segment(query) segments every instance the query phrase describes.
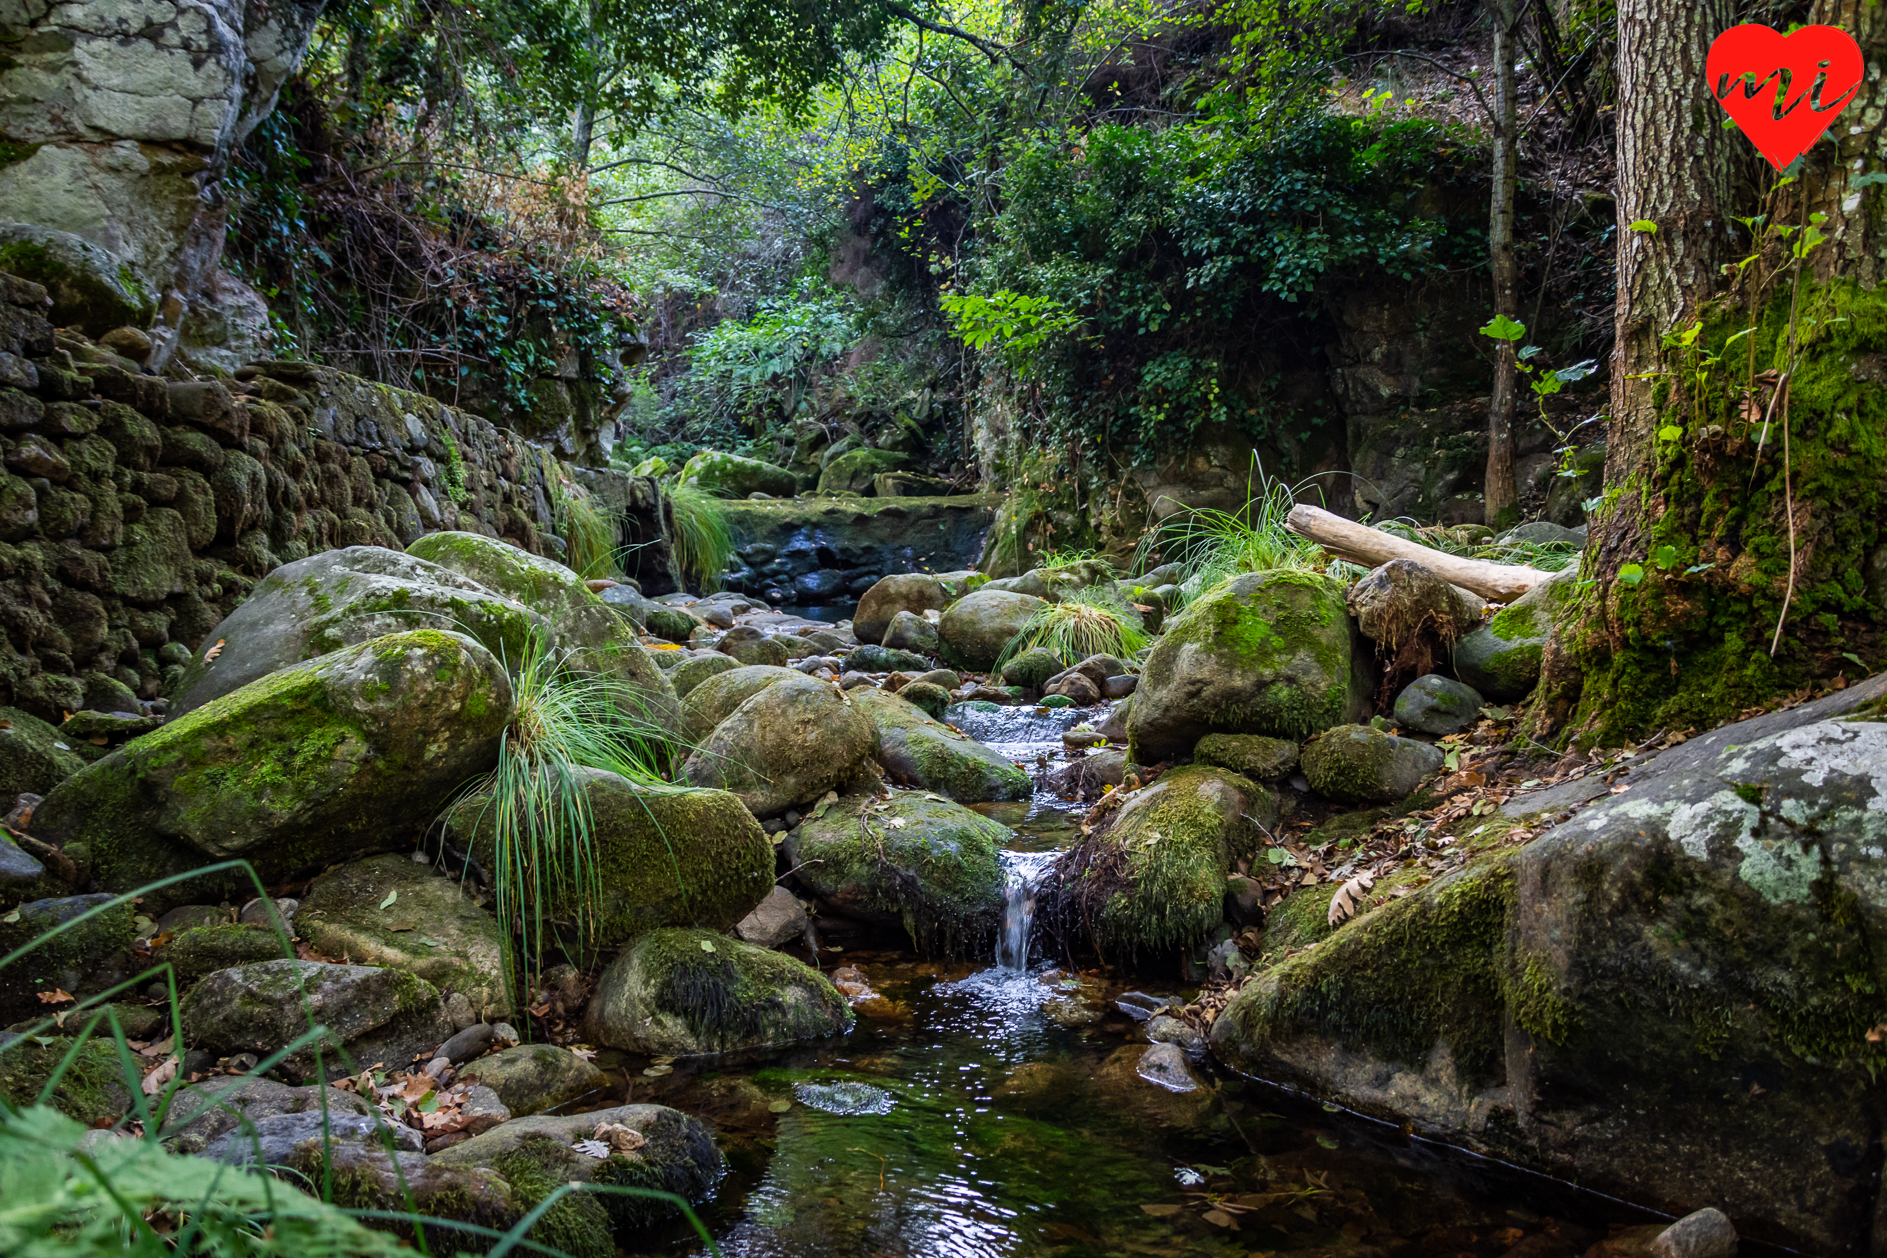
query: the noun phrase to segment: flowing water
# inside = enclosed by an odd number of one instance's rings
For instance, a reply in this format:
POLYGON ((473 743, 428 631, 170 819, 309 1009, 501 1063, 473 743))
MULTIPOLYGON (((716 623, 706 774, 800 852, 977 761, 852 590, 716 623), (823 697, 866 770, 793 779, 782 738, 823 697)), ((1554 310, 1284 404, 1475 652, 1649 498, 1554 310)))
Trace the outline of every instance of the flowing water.
MULTIPOLYGON (((859 967, 877 994, 860 1005, 857 1029, 840 1040, 738 1059, 683 1060, 649 1078, 646 1059, 605 1053, 597 1061, 626 1083, 606 1100, 667 1103, 714 1122, 731 1170, 701 1213, 721 1253, 732 1258, 1097 1258, 1105 1255, 1498 1258, 1525 1238, 1531 1253, 1577 1255, 1614 1224, 1652 1221, 1628 1207, 1406 1137, 1402 1132, 1262 1083, 1217 1074, 1203 1058, 1173 1091, 1142 1076, 1146 1028, 1117 1001, 1130 989, 1181 1002, 1190 994, 1155 974, 1062 973, 1030 945, 1034 885, 1055 853, 1076 837, 1075 815, 1051 799, 982 809, 1013 828, 1002 936, 993 959, 945 964, 853 942, 820 952, 818 965, 859 967)), ((1060 725, 1042 729, 1036 714, 1013 714, 1012 723, 982 732, 994 744, 1060 756, 1060 725)), ((634 1255, 706 1255, 698 1236, 678 1222, 639 1237, 634 1255)))

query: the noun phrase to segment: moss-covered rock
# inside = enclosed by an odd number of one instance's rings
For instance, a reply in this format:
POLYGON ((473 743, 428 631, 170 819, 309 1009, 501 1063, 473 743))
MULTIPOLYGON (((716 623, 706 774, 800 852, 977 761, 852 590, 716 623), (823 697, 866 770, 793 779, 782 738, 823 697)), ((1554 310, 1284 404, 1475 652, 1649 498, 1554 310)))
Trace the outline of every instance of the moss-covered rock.
POLYGON ((1298 768, 1300 747, 1292 741, 1259 735, 1209 734, 1199 740, 1192 751, 1197 763, 1222 767, 1255 781, 1273 782, 1285 780, 1298 768))
MULTIPOLYGON (((449 1166, 416 1152, 395 1151, 358 1141, 335 1142, 326 1147, 311 1140, 297 1147, 283 1165, 287 1171, 308 1183, 324 1186, 334 1206, 351 1211, 385 1211, 401 1218, 362 1218, 362 1223, 411 1243, 416 1229, 410 1215, 465 1223, 503 1233, 513 1226, 550 1191, 539 1178, 525 1176, 520 1192, 493 1167, 449 1166)), ((560 1252, 592 1258, 608 1258, 608 1226, 594 1200, 580 1200, 573 1195, 554 1205, 527 1234, 528 1240, 560 1252)), ((430 1253, 467 1253, 475 1243, 462 1227, 419 1226, 430 1253)))
POLYGON ((1431 570, 1412 559, 1395 559, 1374 569, 1358 580, 1347 593, 1347 604, 1363 636, 1376 643, 1384 655, 1391 655, 1418 635, 1425 632, 1444 645, 1455 642, 1477 624, 1481 611, 1480 601, 1455 587, 1431 570))
POLYGON ((1483 701, 1480 694, 1466 684, 1435 674, 1426 674, 1409 683, 1396 697, 1393 710, 1397 723, 1438 737, 1465 730, 1478 720, 1483 701))
POLYGON ((72 1062, 64 1065, 64 1058, 73 1048, 71 1041, 55 1038, 44 1044, 0 1033, 0 1098, 18 1109, 35 1105, 47 1082, 60 1073, 49 1102, 62 1113, 88 1126, 114 1123, 132 1111, 131 1094, 111 1039, 94 1037, 82 1044, 72 1062))
POLYGON ((292 955, 292 946, 267 925, 223 922, 216 924, 192 927, 177 931, 159 955, 172 965, 180 985, 187 986, 218 970, 292 955))
POLYGON ((901 926, 919 949, 951 956, 989 957, 1001 921, 1005 875, 999 852, 1012 836, 1006 826, 922 791, 894 791, 887 800, 872 794, 847 795, 787 833, 786 848, 802 885, 843 916, 884 926, 901 926))
POLYGON ((688 746, 697 746, 745 701, 773 684, 805 675, 786 667, 766 665, 741 665, 731 657, 725 656, 731 666, 717 669, 714 673, 691 688, 683 702, 680 729, 682 739, 688 746))
POLYGON ((1406 797, 1430 774, 1442 768, 1443 752, 1430 744, 1391 735, 1368 725, 1336 726, 1305 745, 1301 753, 1302 772, 1314 791, 1340 803, 1386 803, 1406 797))
POLYGON ((1261 827, 1276 825, 1279 798, 1274 790, 1219 768, 1191 766, 1169 771, 1123 803, 1104 832, 1061 855, 1041 889, 1042 909, 1078 936, 1084 933, 1101 957, 1113 961, 1190 946, 1209 936, 1222 922, 1227 875, 1235 861, 1252 856, 1261 842, 1261 827))
POLYGON ((761 492, 775 498, 790 498, 798 492, 798 480, 792 472, 760 460, 720 451, 703 450, 689 459, 677 474, 679 484, 692 484, 706 491, 732 498, 746 498, 750 493, 761 492))
POLYGON ((940 654, 941 644, 936 625, 929 619, 908 611, 899 611, 885 631, 882 645, 888 649, 918 656, 927 660, 940 654))
MULTIPOLYGON (((511 686, 496 657, 468 637, 433 629, 391 635, 264 677, 136 740, 63 782, 40 806, 33 824, 39 835, 63 845, 85 844, 98 884, 113 891, 138 889, 166 875, 235 856, 249 861, 268 884, 373 850, 410 845, 468 778, 491 767, 512 708, 511 686)), ((146 912, 216 895, 252 895, 250 879, 237 871, 147 894, 146 912)))
POLYGON ((295 931, 322 955, 346 958, 358 964, 392 967, 425 979, 443 994, 462 993, 480 1018, 493 1022, 510 1019, 514 1007, 504 965, 502 932, 496 920, 464 894, 459 879, 445 876, 402 855, 388 854, 342 865, 316 878, 295 914, 295 931))
POLYGON ((1186 754, 1207 733, 1261 734, 1295 741, 1344 721, 1366 719, 1373 686, 1366 653, 1357 649, 1357 634, 1345 606, 1342 582, 1322 575, 1287 569, 1238 575, 1197 599, 1171 621, 1144 663, 1128 723, 1133 758, 1144 764, 1186 754))
POLYGON ((46 795, 61 782, 83 768, 85 763, 52 725, 16 708, 0 707, 0 805, 9 810, 20 793, 46 795))
POLYGON ((1048 605, 1045 600, 1026 594, 991 589, 986 586, 952 603, 944 612, 939 625, 939 634, 945 659, 955 666, 979 672, 987 672, 1032 615, 1048 605))
POLYGON ((931 669, 931 660, 914 652, 877 645, 866 644, 856 647, 847 653, 841 663, 841 671, 918 673, 931 669))
POLYGON ((82 997, 130 976, 128 950, 132 944, 134 908, 128 901, 113 904, 115 897, 105 893, 40 899, 17 906, 0 925, 0 956, 35 942, 33 950, 0 971, 0 1019, 7 1021, 45 1016, 57 1009, 39 1000, 39 994, 63 990, 82 997))
POLYGON ((879 750, 877 728, 863 710, 828 682, 793 672, 749 697, 730 713, 688 759, 684 773, 695 785, 733 791, 756 817, 772 817, 797 804, 812 802, 853 777, 879 750))
MULTIPOLYGON (((182 1043, 223 1055, 246 1051, 263 1057, 289 1045, 317 1025, 326 1027, 355 1063, 351 1070, 328 1043, 324 1067, 329 1080, 350 1074, 381 1060, 391 1065, 410 1064, 418 1053, 430 1053, 453 1032, 437 988, 421 979, 394 969, 280 959, 220 970, 197 984, 181 1003, 182 1043)), ((282 1059, 281 1070, 293 1082, 315 1073, 315 1047, 311 1044, 282 1059)))
POLYGON ((891 620, 901 611, 920 615, 927 610, 942 610, 951 602, 943 582, 931 575, 916 573, 899 573, 882 578, 861 596, 853 617, 854 634, 861 643, 880 644, 891 620))
POLYGON ((707 680, 740 667, 740 662, 718 651, 695 656, 681 661, 668 671, 668 675, 679 699, 685 700, 694 689, 707 680))
POLYGON ((491 1089, 517 1119, 532 1115, 608 1086, 608 1077, 592 1063, 565 1048, 548 1044, 521 1044, 464 1064, 459 1076, 462 1081, 475 1082, 491 1089))
POLYGON ((147 327, 157 313, 157 296, 139 282, 129 265, 105 249, 77 235, 35 224, 8 222, 0 225, 0 270, 43 285, 53 301, 52 314, 57 323, 97 337, 121 326, 147 327))
POLYGON ((782 667, 793 658, 792 648, 786 640, 772 635, 762 635, 754 637, 735 637, 730 634, 728 640, 722 642, 717 649, 726 654, 743 666, 765 666, 782 667))
POLYGON ((952 700, 951 692, 940 684, 920 680, 908 683, 896 693, 898 697, 916 707, 935 720, 942 721, 952 700))
POLYGON ((874 722, 880 745, 878 759, 892 779, 902 785, 938 792, 959 803, 1029 800, 1033 793, 1033 781, 1028 773, 987 746, 940 722, 899 694, 863 687, 848 692, 852 703, 874 722))
POLYGON ((660 639, 679 644, 686 644, 702 623, 682 609, 653 603, 648 609, 644 621, 645 627, 649 633, 660 639))
POLYGON ((1555 618, 1575 594, 1579 565, 1575 563, 1538 584, 1509 606, 1494 615, 1488 624, 1463 637, 1453 648, 1452 665, 1459 678, 1488 699, 1507 703, 1525 698, 1538 683, 1545 648, 1554 631, 1555 618))
MULTIPOLYGON (((732 928, 768 894, 774 882, 773 850, 758 822, 735 795, 721 790, 642 787, 603 769, 577 771, 589 807, 597 913, 580 933, 583 946, 609 948, 659 926, 697 925, 718 930, 732 928)), ((456 844, 464 846, 488 869, 496 867, 497 813, 486 796, 475 796, 455 807, 448 821, 456 844)), ((549 893, 542 908, 554 920, 576 921, 583 906, 570 882, 549 893)))
POLYGON ((898 469, 910 461, 908 455, 878 449, 857 449, 838 455, 824 466, 816 487, 819 493, 855 493, 861 495, 871 495, 875 476, 898 469))
POLYGON ((850 1029, 854 1016, 844 997, 821 974, 793 958, 710 931, 666 928, 638 938, 602 975, 585 1021, 585 1031, 594 1042, 631 1051, 682 1056, 780 1045, 838 1035, 850 1029))
POLYGON ((1037 691, 1041 690, 1049 678, 1064 671, 1065 666, 1059 655, 1045 647, 1032 647, 1006 662, 1000 672, 1003 683, 1037 691))

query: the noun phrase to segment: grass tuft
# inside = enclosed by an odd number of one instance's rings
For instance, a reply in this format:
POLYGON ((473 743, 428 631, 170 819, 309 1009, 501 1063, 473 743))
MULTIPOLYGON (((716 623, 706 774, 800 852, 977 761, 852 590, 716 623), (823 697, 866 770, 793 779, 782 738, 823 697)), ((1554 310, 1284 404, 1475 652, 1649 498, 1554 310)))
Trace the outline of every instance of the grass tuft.
POLYGON ((565 542, 564 564, 586 580, 610 578, 621 575, 617 554, 618 529, 613 513, 599 507, 589 495, 568 482, 558 482, 554 492, 554 506, 558 529, 565 542))
POLYGON ((1147 633, 1129 623, 1119 609, 1109 604, 1100 590, 1082 589, 1066 593, 1060 602, 1050 604, 1034 613, 1005 647, 991 671, 998 674, 1008 661, 1035 647, 1043 647, 1055 653, 1065 667, 1096 654, 1107 654, 1126 660, 1148 644, 1147 633))
POLYGON ((673 513, 674 531, 671 542, 684 582, 704 593, 718 588, 720 576, 735 553, 734 535, 721 501, 708 492, 693 486, 677 486, 668 490, 673 513))

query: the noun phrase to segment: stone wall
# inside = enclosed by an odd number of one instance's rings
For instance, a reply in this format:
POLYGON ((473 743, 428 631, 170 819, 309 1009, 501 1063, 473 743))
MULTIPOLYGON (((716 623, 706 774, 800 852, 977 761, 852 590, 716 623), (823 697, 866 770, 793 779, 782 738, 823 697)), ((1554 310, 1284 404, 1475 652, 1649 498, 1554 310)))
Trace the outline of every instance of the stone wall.
POLYGON ((885 575, 906 572, 946 572, 974 566, 1001 496, 966 495, 945 497, 737 500, 724 504, 737 543, 736 560, 723 585, 778 603, 819 606, 851 602, 885 575))
MULTIPOLYGON (((504 538, 533 553, 560 556, 563 544, 553 531, 554 485, 565 478, 625 515, 624 540, 660 538, 663 501, 653 479, 574 469, 490 422, 430 399, 304 363, 270 362, 243 367, 231 383, 168 381, 69 330, 54 331, 44 288, 0 273, 0 660, 0 700, 52 721, 85 706, 117 711, 157 697, 210 631, 274 566, 326 549, 359 544, 402 548, 427 531, 456 528, 504 538)), ((655 590, 668 565, 665 545, 640 555, 655 590)))

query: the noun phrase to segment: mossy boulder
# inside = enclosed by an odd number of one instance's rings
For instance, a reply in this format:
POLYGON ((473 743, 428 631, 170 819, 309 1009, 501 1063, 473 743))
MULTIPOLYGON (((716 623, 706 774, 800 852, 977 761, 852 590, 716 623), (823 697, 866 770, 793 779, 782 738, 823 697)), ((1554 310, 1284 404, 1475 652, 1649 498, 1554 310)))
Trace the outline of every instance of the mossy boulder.
POLYGON ((1293 741, 1258 735, 1211 734, 1200 739, 1192 752, 1197 763, 1222 767, 1258 782, 1273 782, 1285 780, 1298 768, 1300 748, 1293 741))
POLYGON ((942 721, 952 701, 951 692, 940 684, 918 680, 908 683, 896 693, 898 697, 916 707, 935 720, 942 721))
POLYGON ((919 615, 930 610, 942 611, 950 601, 944 583, 934 576, 916 573, 899 573, 882 578, 861 596, 853 617, 853 631, 859 643, 880 644, 890 622, 900 611, 919 615))
POLYGON ((939 653, 941 645, 936 625, 924 617, 908 611, 900 611, 885 631, 882 645, 887 649, 915 655, 927 661, 939 653))
POLYGON ((696 747, 745 701, 771 685, 805 675, 787 667, 766 665, 741 665, 728 656, 723 656, 731 666, 717 669, 712 675, 694 685, 683 700, 680 729, 683 742, 696 747))
POLYGON ((444 995, 464 994, 480 1019, 493 1022, 510 1019, 514 1008, 504 969, 502 932, 495 918, 467 897, 458 878, 444 875, 403 855, 387 854, 341 865, 315 879, 295 914, 295 931, 321 954, 362 964, 392 967, 425 979, 444 995))
POLYGON ((0 956, 37 941, 33 950, 0 971, 0 1020, 9 1021, 46 1016, 58 1010, 38 999, 59 989, 82 997, 130 976, 134 908, 129 901, 114 903, 115 896, 95 892, 87 895, 45 898, 19 905, 0 922, 0 956))
POLYGON ((293 1087, 272 1079, 252 1076, 240 1079, 217 1077, 203 1083, 185 1085, 176 1092, 164 1125, 165 1140, 174 1153, 199 1154, 211 1143, 239 1129, 245 1119, 254 1122, 285 1115, 317 1113, 325 1107, 333 1115, 368 1117, 374 1110, 359 1094, 330 1086, 293 1087))
POLYGON ((989 671, 1013 638, 1020 633, 1030 617, 1048 605, 1045 600, 1027 594, 991 589, 985 586, 951 604, 944 612, 939 625, 939 635, 945 659, 955 666, 981 672, 989 671))
MULTIPOLYGON (((764 899, 774 884, 774 854, 764 831, 738 797, 723 790, 641 786, 604 770, 578 769, 575 775, 589 806, 597 902, 595 916, 579 933, 582 947, 609 948, 659 926, 697 925, 718 930, 731 928, 764 899)), ((495 867, 497 813, 487 796, 474 796, 455 807, 448 822, 454 844, 470 851, 487 870, 495 867)), ((570 888, 550 892, 542 908, 550 918, 576 922, 582 905, 570 888)))
POLYGON ((1128 722, 1132 758, 1144 764, 1184 755, 1207 733, 1259 734, 1296 741, 1334 725, 1367 718, 1373 683, 1367 652, 1358 649, 1358 637, 1345 606, 1343 584, 1335 578, 1290 569, 1238 575, 1197 599, 1171 621, 1143 665, 1128 722))
POLYGON ((58 325, 98 337, 120 326, 148 327, 157 314, 157 295, 140 281, 129 264, 109 251, 77 235, 36 224, 0 222, 0 270, 43 285, 53 302, 51 316, 58 325))
POLYGON ((132 1099, 114 1043, 108 1036, 92 1037, 82 1044, 70 1064, 63 1059, 75 1046, 67 1039, 52 1038, 44 1043, 0 1033, 0 1099, 19 1110, 38 1104, 41 1092, 57 1071, 61 1073, 50 1098, 52 1107, 87 1126, 110 1125, 132 1113, 132 1099))
MULTIPOLYGON (((168 875, 229 858, 244 858, 270 884, 375 850, 410 846, 465 780, 490 768, 513 707, 511 685, 495 656, 463 635, 428 629, 390 635, 267 676, 166 723, 64 781, 41 804, 33 820, 36 833, 63 846, 85 844, 96 881, 107 890, 130 891, 168 875)), ((197 899, 254 894, 248 876, 229 872, 146 894, 146 913, 197 899)))
POLYGON ((990 957, 1001 920, 1006 876, 999 853, 1012 836, 1006 826, 923 791, 893 791, 887 800, 871 793, 844 796, 788 833, 785 847, 802 885, 840 915, 882 926, 903 927, 916 947, 929 952, 980 959, 990 957))
POLYGON ((1504 703, 1524 699, 1538 683, 1546 644, 1553 634, 1556 620, 1575 594, 1579 566, 1577 562, 1539 583, 1493 617, 1488 624, 1463 637, 1454 647, 1451 663, 1458 677, 1488 699, 1504 703))
POLYGON ((510 544, 475 533, 447 531, 428 534, 415 541, 406 553, 449 569, 548 618, 555 629, 558 648, 565 653, 565 665, 575 671, 609 677, 626 687, 628 706, 658 728, 672 729, 679 703, 667 678, 655 665, 630 625, 571 569, 510 544))
POLYGON ((1168 771, 1123 802, 1106 831, 1059 856, 1042 890, 1043 909, 1077 934, 1085 933, 1098 954, 1111 962, 1188 947, 1210 936, 1222 924, 1227 877, 1235 861, 1251 857, 1262 841, 1262 828, 1276 825, 1279 798, 1273 789, 1216 767, 1191 766, 1168 771))
POLYGON ((491 1089, 517 1119, 535 1114, 608 1086, 608 1076, 592 1063, 565 1048, 549 1044, 521 1044, 468 1062, 460 1071, 460 1080, 475 1082, 491 1089))
MULTIPOLYGON (((182 1043, 221 1055, 249 1052, 263 1057, 285 1047, 315 1026, 325 1026, 354 1062, 351 1069, 329 1043, 324 1058, 329 1080, 354 1073, 380 1060, 391 1066, 410 1064, 420 1052, 429 1054, 453 1031, 438 990, 423 980, 395 969, 280 959, 226 969, 207 976, 190 991, 181 1005, 182 1043)), ((315 1073, 315 1050, 311 1044, 282 1059, 281 1072, 294 1083, 315 1073)))
POLYGON ((863 496, 872 494, 874 480, 878 475, 898 469, 910 461, 908 455, 876 449, 856 449, 839 455, 826 464, 817 482, 817 493, 855 493, 863 496))
POLYGON ((1482 696, 1471 687, 1458 681, 1435 674, 1426 674, 1409 683, 1396 697, 1393 710, 1397 722, 1412 729, 1442 737, 1463 730, 1477 722, 1483 703, 1482 696))
POLYGON ((730 640, 723 641, 717 648, 743 666, 763 666, 784 667, 793 657, 792 648, 786 640, 776 636, 769 635, 735 638, 730 635, 730 640))
POLYGON ((869 717, 877 731, 880 747, 877 759, 895 783, 940 793, 959 804, 1027 800, 1033 795, 1033 780, 1027 772, 992 749, 934 718, 899 694, 863 687, 848 692, 852 703, 869 717))
POLYGON ((1005 684, 1023 687, 1030 690, 1040 691, 1049 679, 1064 671, 1065 666, 1059 654, 1044 647, 1032 647, 1006 662, 1001 671, 1001 678, 1005 684))
POLYGON ((772 817, 797 804, 810 803, 853 777, 880 750, 877 729, 865 712, 830 683, 795 673, 753 694, 724 719, 689 758, 683 771, 694 785, 733 791, 756 817, 772 817))
POLYGON ((172 965, 179 983, 186 986, 218 970, 292 955, 292 946, 269 926, 260 924, 222 922, 177 930, 161 951, 161 958, 172 965))
POLYGON ((1443 752, 1430 744, 1389 734, 1368 725, 1335 726, 1301 748, 1301 764, 1305 778, 1318 794, 1340 803, 1390 803, 1414 792, 1423 779, 1443 767, 1443 752))
POLYGON ((72 748, 71 740, 62 736, 54 726, 16 708, 0 707, 0 809, 10 810, 20 793, 46 795, 61 782, 84 768, 85 762, 72 748))
POLYGON ((718 651, 695 656, 682 660, 668 671, 669 678, 679 699, 684 701, 693 690, 704 682, 723 673, 742 667, 739 661, 718 651))
POLYGON ((854 1018, 848 1002, 821 974, 793 958, 710 931, 666 928, 641 937, 602 973, 583 1028, 593 1042, 634 1052, 684 1056, 782 1045, 840 1035, 851 1028, 854 1018))
POLYGON ((798 480, 791 471, 763 461, 720 451, 703 450, 689 459, 678 473, 678 484, 697 486, 704 491, 731 498, 746 498, 750 493, 760 492, 776 498, 790 498, 798 492, 798 480))
POLYGON ((873 673, 887 673, 895 671, 910 673, 920 673, 931 669, 931 659, 909 651, 878 645, 867 644, 855 647, 846 654, 841 662, 841 672, 855 671, 873 673))
POLYGON ((647 611, 644 623, 648 632, 658 638, 678 644, 686 644, 702 623, 681 609, 660 604, 651 604, 647 611))

